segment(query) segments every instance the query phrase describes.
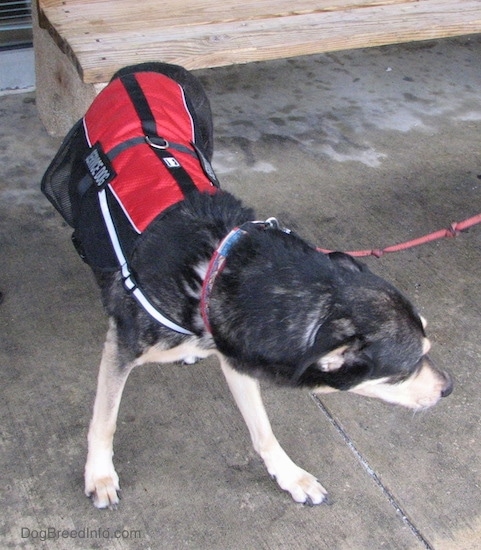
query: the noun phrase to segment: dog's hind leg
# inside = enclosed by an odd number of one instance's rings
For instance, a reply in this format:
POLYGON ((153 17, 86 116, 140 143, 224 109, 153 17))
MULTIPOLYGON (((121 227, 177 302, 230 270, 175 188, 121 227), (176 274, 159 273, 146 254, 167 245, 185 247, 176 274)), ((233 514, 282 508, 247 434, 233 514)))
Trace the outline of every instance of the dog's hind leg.
POLYGON ((111 319, 105 343, 99 370, 97 389, 92 418, 88 435, 88 455, 85 470, 85 493, 92 498, 94 505, 98 508, 115 508, 118 503, 119 479, 113 465, 113 439, 116 428, 117 417, 123 389, 134 364, 124 365, 120 364, 116 323, 111 319))
POLYGON ((269 473, 277 482, 282 489, 288 491, 296 502, 304 503, 310 505, 317 505, 327 501, 327 492, 314 476, 297 466, 289 457, 282 448, 274 435, 261 398, 260 389, 258 381, 235 370, 226 362, 225 358, 221 357, 221 366, 230 389, 246 423, 256 452, 262 457, 269 473))

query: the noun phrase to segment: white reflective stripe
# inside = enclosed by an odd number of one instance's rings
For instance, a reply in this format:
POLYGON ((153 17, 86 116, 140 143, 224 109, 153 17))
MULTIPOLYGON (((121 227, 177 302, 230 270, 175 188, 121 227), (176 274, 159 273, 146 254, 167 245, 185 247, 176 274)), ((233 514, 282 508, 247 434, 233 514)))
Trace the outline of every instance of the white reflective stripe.
POLYGON ((193 335, 192 332, 182 327, 171 321, 165 317, 157 310, 153 306, 138 287, 136 287, 132 294, 142 306, 152 317, 165 326, 177 332, 188 335, 193 335))
POLYGON ((195 143, 196 139, 195 130, 195 126, 193 118, 187 105, 187 103, 184 90, 182 86, 178 83, 180 90, 184 107, 184 108, 190 119, 191 127, 191 141, 195 143))
POLYGON ((120 265, 122 266, 122 274, 124 278, 128 277, 131 274, 126 263, 126 260, 121 247, 108 205, 107 201, 106 192, 104 188, 98 193, 99 197, 99 200, 103 217, 107 227, 108 232, 114 248, 114 250, 120 265))
POLYGON ((133 290, 136 286, 135 282, 133 280, 129 275, 128 277, 124 279, 124 285, 129 291, 133 290))
POLYGON ((170 329, 183 334, 190 335, 195 334, 171 321, 163 315, 154 307, 143 293, 135 284, 131 277, 131 274, 121 247, 108 205, 105 189, 102 189, 98 194, 102 213, 111 240, 114 248, 115 253, 119 262, 124 280, 125 287, 129 290, 133 289, 132 294, 143 308, 157 321, 170 329))
POLYGON ((89 147, 93 147, 92 146, 88 130, 86 123, 85 116, 82 118, 82 122, 84 130, 84 131, 87 141, 89 147))
POLYGON ((117 202, 122 209, 124 213, 134 230, 140 235, 142 233, 138 227, 136 225, 130 215, 128 211, 122 202, 122 201, 118 196, 114 189, 110 184, 109 188, 113 195, 117 201, 117 202))

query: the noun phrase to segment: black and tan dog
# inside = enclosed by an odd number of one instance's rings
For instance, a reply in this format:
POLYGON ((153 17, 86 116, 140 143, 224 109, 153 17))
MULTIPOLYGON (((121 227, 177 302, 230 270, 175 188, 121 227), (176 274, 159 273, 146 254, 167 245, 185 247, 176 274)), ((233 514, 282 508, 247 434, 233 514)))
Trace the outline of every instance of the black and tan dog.
MULTIPOLYGON (((56 170, 72 149, 72 134, 63 147, 61 158, 48 170, 42 187, 46 193, 55 178, 70 190, 53 203, 76 229, 80 247, 96 274, 110 322, 100 366, 96 398, 88 438, 88 456, 85 472, 85 490, 98 508, 117 506, 119 482, 112 460, 113 439, 122 391, 131 370, 146 363, 180 361, 187 357, 217 356, 229 387, 249 429, 255 450, 260 454, 271 477, 298 502, 316 505, 326 501, 326 491, 316 478, 292 462, 274 436, 261 399, 258 378, 266 377, 284 385, 306 388, 316 393, 340 390, 370 396, 417 410, 432 406, 453 390, 450 375, 435 368, 427 356, 430 344, 425 334, 425 322, 413 306, 398 290, 343 253, 322 254, 298 236, 280 226, 275 219, 257 223, 253 212, 230 194, 217 189, 209 164, 212 148, 210 111, 201 87, 190 74, 177 67, 156 64, 122 70, 112 82, 140 85, 145 116, 145 103, 150 104, 149 87, 142 84, 142 76, 153 71, 163 76, 157 85, 178 84, 194 119, 193 134, 183 137, 159 123, 153 128, 143 123, 138 136, 127 136, 121 146, 115 146, 110 153, 102 149, 102 138, 89 144, 90 152, 86 162, 94 185, 83 175, 72 192, 72 177, 63 170, 61 179, 56 170), (76 227, 79 219, 87 217, 72 203, 77 188, 82 197, 93 194, 86 204, 93 204, 103 192, 104 205, 110 202, 112 213, 103 211, 103 224, 117 226, 121 190, 113 184, 121 169, 109 166, 118 155, 141 143, 149 145, 162 171, 155 178, 169 178, 181 188, 181 197, 137 232, 139 237, 128 253, 117 255, 118 267, 109 269, 94 260, 96 243, 87 242, 90 231, 76 227), (173 172, 182 165, 182 154, 202 166, 204 182, 179 182, 173 172), (62 201, 69 202, 66 214, 62 201)), ((122 132, 116 127, 126 122, 122 113, 102 122, 109 132, 122 132)), ((157 118, 166 112, 152 107, 147 116, 157 118)), ((85 119, 73 135, 85 130, 85 119)), ((115 97, 108 102, 116 113, 115 97)), ((79 167, 70 159, 72 172, 79 167)), ((126 231, 117 228, 113 236, 126 231)), ((170 123, 178 116, 169 114, 170 123)))

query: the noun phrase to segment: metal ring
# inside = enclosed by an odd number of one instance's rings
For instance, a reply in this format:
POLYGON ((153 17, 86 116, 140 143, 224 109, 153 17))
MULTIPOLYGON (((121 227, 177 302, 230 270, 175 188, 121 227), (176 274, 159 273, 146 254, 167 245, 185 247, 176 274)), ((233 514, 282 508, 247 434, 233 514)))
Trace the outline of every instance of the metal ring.
POLYGON ((271 218, 266 219, 264 223, 266 224, 266 226, 272 229, 280 229, 280 226, 278 220, 274 217, 269 217, 271 218))
POLYGON ((168 141, 163 138, 157 136, 153 138, 148 137, 150 136, 145 135, 145 140, 147 144, 153 148, 163 150, 165 150, 170 146, 168 141), (153 139, 161 141, 163 143, 154 143, 153 139))

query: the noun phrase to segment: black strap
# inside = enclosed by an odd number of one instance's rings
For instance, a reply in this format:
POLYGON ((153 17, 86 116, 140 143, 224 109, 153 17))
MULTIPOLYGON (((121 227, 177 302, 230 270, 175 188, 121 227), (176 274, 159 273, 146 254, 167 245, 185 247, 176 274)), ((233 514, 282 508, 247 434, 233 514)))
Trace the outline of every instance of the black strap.
POLYGON ((121 77, 120 79, 124 86, 135 108, 141 122, 144 133, 149 136, 156 136, 157 134, 156 121, 146 98, 134 74, 132 73, 121 77))
MULTIPOLYGON (((126 90, 133 104, 141 122, 142 127, 144 134, 150 138, 163 138, 157 134, 156 121, 149 104, 134 74, 133 73, 119 77, 126 90)), ((181 165, 171 152, 167 149, 152 147, 152 149, 159 159, 166 167, 177 182, 184 195, 197 190, 195 184, 190 176, 181 165)))

